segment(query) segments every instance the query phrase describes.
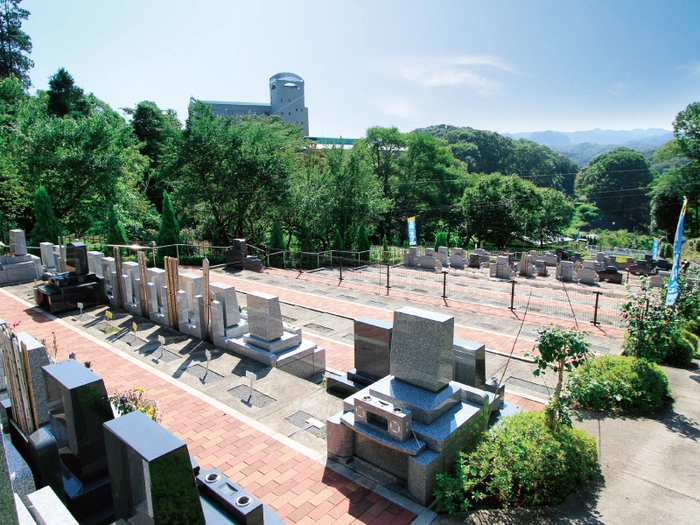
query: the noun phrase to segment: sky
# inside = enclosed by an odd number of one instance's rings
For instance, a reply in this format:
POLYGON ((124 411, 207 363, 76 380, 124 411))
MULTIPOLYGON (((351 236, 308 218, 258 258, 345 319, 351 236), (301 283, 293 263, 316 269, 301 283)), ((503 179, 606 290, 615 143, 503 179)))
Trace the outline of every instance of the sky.
POLYGON ((62 66, 71 73, 77 85, 116 108, 133 107, 142 100, 152 100, 162 109, 172 108, 185 123, 189 98, 269 103, 268 79, 277 72, 293 72, 304 78, 311 136, 359 138, 372 126, 395 126, 405 132, 430 125, 445 124, 512 133, 528 131, 657 128, 671 129, 676 114, 700 96, 700 0, 605 0, 567 1, 555 0, 372 0, 337 1, 229 0, 24 0, 20 6, 32 13, 22 28, 32 38, 34 67, 30 73, 34 89, 48 89, 48 79, 62 66))

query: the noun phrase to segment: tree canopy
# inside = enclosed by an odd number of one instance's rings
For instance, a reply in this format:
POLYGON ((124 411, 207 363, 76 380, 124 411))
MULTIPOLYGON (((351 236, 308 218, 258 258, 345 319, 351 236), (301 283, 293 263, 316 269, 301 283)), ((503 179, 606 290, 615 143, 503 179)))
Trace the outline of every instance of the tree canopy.
POLYGON ((649 223, 650 185, 654 179, 654 175, 645 157, 634 150, 624 147, 619 147, 610 152, 597 156, 578 173, 576 180, 576 191, 595 204, 600 211, 619 228, 646 230, 649 223))
POLYGON ((22 0, 0 0, 0 79, 5 79, 13 76, 18 79, 25 91, 31 84, 28 72, 34 65, 33 61, 28 57, 32 50, 31 38, 21 30, 22 21, 28 19, 30 12, 19 7, 22 0))

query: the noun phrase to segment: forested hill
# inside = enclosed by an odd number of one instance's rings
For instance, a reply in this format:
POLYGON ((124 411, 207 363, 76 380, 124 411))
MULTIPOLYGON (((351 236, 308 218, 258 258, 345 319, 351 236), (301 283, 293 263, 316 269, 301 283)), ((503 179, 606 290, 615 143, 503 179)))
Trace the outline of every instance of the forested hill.
MULTIPOLYGON (((414 130, 435 136, 446 144, 452 144, 455 135, 459 135, 460 132, 470 134, 478 140, 484 140, 498 141, 497 137, 504 139, 504 143, 510 140, 516 144, 520 142, 530 142, 535 143, 551 153, 555 153, 572 160, 576 167, 573 171, 577 171, 595 157, 602 154, 607 153, 621 146, 643 153, 648 156, 667 142, 674 139, 672 134, 669 130, 658 129, 619 131, 597 129, 588 131, 567 132, 551 131, 509 134, 475 129, 467 127, 461 128, 449 125, 437 125, 414 130)), ((461 159, 453 147, 453 155, 461 159)))
POLYGON ((575 176, 579 169, 578 165, 572 160, 548 147, 529 140, 515 140, 492 131, 478 130, 468 127, 458 127, 447 125, 438 125, 414 130, 416 132, 432 135, 449 147, 454 157, 465 163, 469 173, 495 173, 509 174, 516 173, 542 187, 551 187, 563 190, 566 194, 573 194, 575 176))
POLYGON ((555 151, 566 156, 575 162, 581 167, 588 163, 592 158, 621 146, 627 147, 642 153, 656 150, 668 141, 673 140, 672 132, 664 129, 656 128, 648 129, 622 130, 605 130, 597 129, 585 131, 564 132, 556 131, 529 132, 525 133, 502 134, 515 140, 522 139, 530 140, 549 147, 555 151))

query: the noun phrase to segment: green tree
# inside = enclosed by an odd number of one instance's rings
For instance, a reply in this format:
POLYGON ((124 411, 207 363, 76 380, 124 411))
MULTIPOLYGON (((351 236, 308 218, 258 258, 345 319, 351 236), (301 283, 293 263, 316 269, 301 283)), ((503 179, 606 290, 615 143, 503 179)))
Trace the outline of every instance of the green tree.
MULTIPOLYGON (((390 182, 400 174, 399 159, 399 154, 406 146, 407 141, 406 136, 395 127, 388 128, 372 127, 367 130, 367 136, 364 144, 368 149, 372 171, 381 184, 381 194, 388 204, 387 211, 383 213, 376 232, 380 237, 387 234, 391 227, 391 201, 393 192, 390 182)), ((358 143, 358 148, 362 145, 358 143)))
POLYGON ((585 340, 583 333, 577 330, 565 330, 551 326, 538 329, 539 336, 535 348, 538 353, 535 357, 534 361, 537 368, 533 371, 533 375, 538 376, 550 370, 557 374, 557 382, 553 396, 545 409, 548 428, 556 432, 561 422, 571 427, 571 422, 568 413, 568 406, 562 395, 562 388, 564 380, 564 371, 570 372, 581 365, 592 355, 589 345, 585 340))
POLYGON ((376 220, 382 212, 386 210, 385 202, 381 196, 381 186, 371 171, 367 150, 359 146, 349 151, 342 148, 334 147, 326 151, 326 164, 325 168, 330 191, 329 199, 324 208, 342 237, 343 245, 349 248, 353 243, 355 234, 365 222, 376 220))
POLYGON ((434 248, 435 252, 437 252, 440 246, 446 246, 447 248, 448 242, 448 237, 446 232, 438 232, 435 236, 434 248))
POLYGON ((22 21, 28 19, 30 12, 19 7, 22 0, 0 0, 0 79, 5 79, 13 76, 20 80, 22 87, 26 90, 31 84, 28 72, 34 65, 33 61, 28 57, 32 50, 31 38, 21 30, 22 21))
POLYGON ((59 68, 57 72, 49 79, 49 88, 48 93, 49 99, 48 108, 50 112, 59 117, 63 117, 68 115, 77 116, 85 116, 89 114, 89 105, 83 91, 80 87, 76 86, 73 77, 63 68, 59 68))
POLYGON ((161 222, 159 231, 155 241, 157 246, 167 246, 163 248, 159 248, 159 257, 169 256, 174 257, 177 253, 177 247, 167 245, 182 244, 182 239, 180 235, 180 227, 176 217, 175 212, 167 191, 163 191, 161 222))
POLYGON ((573 207, 564 194, 551 188, 540 188, 538 191, 541 201, 541 207, 536 215, 534 225, 534 238, 540 242, 540 247, 542 247, 543 243, 563 234, 570 224, 573 216, 573 207))
POLYGON ((125 228, 121 223, 117 213, 116 208, 113 203, 109 208, 106 228, 107 232, 106 237, 106 243, 109 245, 118 245, 125 246, 129 243, 125 228))
POLYGON ((276 117, 251 116, 238 119, 216 117, 205 103, 197 102, 190 107, 176 166, 179 173, 175 186, 175 200, 186 213, 186 217, 200 228, 201 234, 216 244, 230 245, 234 238, 247 238, 252 244, 263 241, 281 207, 286 203, 292 173, 296 170, 305 141, 299 128, 276 117))
POLYGON ((596 205, 603 215, 610 221, 615 221, 618 227, 639 230, 649 228, 650 206, 649 187, 654 177, 647 160, 640 153, 625 147, 618 147, 610 152, 595 157, 578 173, 576 180, 576 191, 596 205))
POLYGON ((38 187, 34 194, 34 205, 35 223, 31 233, 31 244, 38 247, 41 242, 47 242, 56 243, 58 238, 61 234, 61 229, 58 220, 55 215, 51 200, 46 189, 42 186, 38 187))
MULTIPOLYGON (((284 234, 279 222, 276 220, 273 222, 268 246, 270 251, 277 252, 285 250, 284 234)), ((279 267, 284 260, 282 254, 270 256, 270 265, 279 267)))
POLYGON ((182 137, 181 124, 175 111, 170 109, 163 111, 152 101, 142 101, 133 109, 125 109, 126 113, 131 115, 131 127, 135 136, 140 143, 140 153, 149 158, 149 168, 145 170, 143 184, 147 197, 160 211, 162 204, 162 190, 172 191, 171 167, 182 137))
POLYGON ((448 231, 457 227, 458 218, 452 211, 453 206, 459 198, 465 183, 464 173, 460 168, 448 148, 444 146, 434 137, 421 133, 413 133, 407 136, 408 149, 400 156, 400 174, 392 180, 393 192, 393 231, 398 232, 401 238, 406 238, 405 222, 407 217, 416 216, 420 218, 419 238, 426 239, 432 238, 436 231, 444 229, 448 231))
POLYGON ((487 175, 480 175, 475 178, 473 186, 466 188, 458 207, 461 212, 462 222, 461 226, 467 244, 473 237, 480 244, 487 240, 500 248, 506 247, 513 239, 534 231, 537 227, 537 222, 542 212, 540 193, 535 185, 516 176, 505 177, 499 173, 487 175))
POLYGON ((139 153, 136 141, 124 119, 102 101, 91 99, 90 113, 80 118, 63 118, 47 115, 47 97, 31 99, 18 121, 17 148, 23 152, 21 170, 23 181, 32 192, 41 184, 50 192, 55 211, 66 230, 78 233, 88 232, 98 221, 104 223, 111 203, 118 205, 127 221, 124 225, 132 238, 141 237, 144 226, 157 228, 157 223, 138 188, 147 159, 139 153))
POLYGON ((357 232, 357 235, 355 243, 356 250, 359 252, 362 252, 367 259, 365 260, 370 260, 370 253, 371 247, 366 228, 364 224, 361 224, 357 232))
POLYGON ((332 249, 336 251, 344 251, 344 246, 342 237, 339 230, 336 227, 334 240, 333 242, 332 249))
POLYGON ((673 123, 674 134, 678 146, 683 154, 690 158, 700 162, 700 102, 694 102, 688 105, 686 109, 678 113, 673 123))

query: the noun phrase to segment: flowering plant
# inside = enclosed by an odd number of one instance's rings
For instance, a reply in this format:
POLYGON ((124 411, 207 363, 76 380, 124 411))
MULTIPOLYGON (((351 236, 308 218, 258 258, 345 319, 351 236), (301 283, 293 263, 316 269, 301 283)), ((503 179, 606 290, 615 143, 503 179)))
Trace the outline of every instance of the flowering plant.
POLYGON ((163 413, 158 406, 158 402, 145 398, 145 390, 141 387, 136 387, 122 392, 118 392, 112 396, 110 396, 110 400, 119 415, 123 415, 138 410, 145 414, 154 421, 160 423, 163 417, 163 413))

